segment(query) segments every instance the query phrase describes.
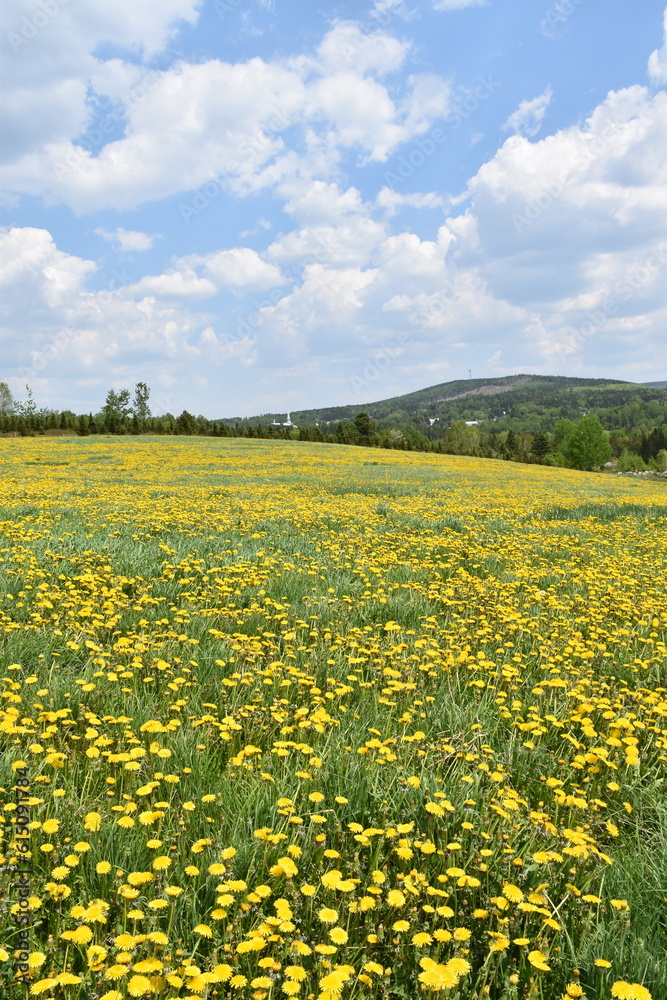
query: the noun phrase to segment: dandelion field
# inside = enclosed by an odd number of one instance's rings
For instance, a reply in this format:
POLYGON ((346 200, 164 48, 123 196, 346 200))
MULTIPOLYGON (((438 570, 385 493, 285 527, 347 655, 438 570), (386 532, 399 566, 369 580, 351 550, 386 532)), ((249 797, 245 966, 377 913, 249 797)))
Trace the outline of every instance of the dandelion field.
POLYGON ((8 989, 49 998, 323 1000, 413 998, 666 999, 667 991, 667 499, 666 485, 476 459, 293 442, 99 438, 3 440, 0 451, 1 703, 0 718, 0 974, 8 989), (20 905, 15 871, 29 869, 30 890, 20 905), (29 946, 20 935, 22 912, 29 916, 29 946))

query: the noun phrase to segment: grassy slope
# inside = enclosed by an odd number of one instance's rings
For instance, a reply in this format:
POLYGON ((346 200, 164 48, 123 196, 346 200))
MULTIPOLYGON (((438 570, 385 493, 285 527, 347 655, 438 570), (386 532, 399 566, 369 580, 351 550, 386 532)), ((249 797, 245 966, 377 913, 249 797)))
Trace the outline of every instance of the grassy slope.
MULTIPOLYGON (((590 1000, 608 1000, 610 982, 620 977, 652 986, 654 1000, 666 997, 664 878, 667 864, 664 749, 659 748, 659 702, 636 692, 664 692, 667 493, 657 485, 466 459, 388 453, 370 462, 365 450, 262 441, 15 441, 3 443, 3 585, 15 598, 1 605, 8 632, 3 655, 6 692, 21 698, 20 713, 70 709, 77 725, 7 735, 0 780, 10 796, 9 762, 22 754, 44 793, 33 818, 59 817, 58 835, 35 834, 35 889, 45 902, 37 914, 32 946, 48 954, 42 975, 71 961, 85 983, 67 994, 87 999, 90 982, 126 989, 87 970, 85 948, 66 949, 58 934, 77 925, 68 907, 99 897, 111 903, 110 921, 94 933, 162 930, 203 968, 234 957, 221 946, 258 925, 257 902, 243 915, 237 895, 230 919, 212 920, 217 879, 205 873, 222 848, 235 847, 230 875, 272 889, 264 910, 287 897, 306 941, 329 940, 315 912, 322 903, 345 910, 351 896, 319 888, 313 903, 296 888, 336 866, 366 884, 377 866, 391 881, 415 868, 442 890, 436 876, 454 863, 480 878, 479 891, 444 880, 454 918, 437 919, 409 906, 346 916, 350 942, 330 961, 354 964, 370 959, 395 970, 366 988, 360 979, 343 996, 415 997, 420 957, 453 955, 452 944, 415 949, 411 933, 432 926, 472 928, 472 971, 457 996, 554 1000, 577 966, 590 1000), (618 770, 578 758, 567 732, 588 751, 615 731, 604 713, 658 727, 638 730, 642 764, 629 766, 614 747, 618 770), (541 919, 509 907, 510 924, 491 903, 506 880, 529 891, 548 881, 547 901, 563 930, 540 930, 541 919), (601 848, 615 859, 611 867, 592 856, 539 866, 530 859, 537 850, 568 846, 562 831, 585 824, 601 848), (417 820, 409 860, 397 859, 394 840, 376 835, 368 848, 353 839, 348 823, 380 829, 417 820), (487 929, 504 929, 548 953, 552 974, 538 972, 518 945, 487 959, 487 929), (149 871, 157 854, 172 858, 170 873, 125 903, 117 891, 129 871, 149 871), (93 846, 59 883, 73 887, 64 907, 50 900, 43 886, 81 838, 93 846), (170 802, 165 819, 121 829, 110 806, 138 802, 140 811, 160 799, 170 802), (83 756, 94 744, 87 711, 114 753, 145 746, 137 771, 103 757, 83 756), (299 878, 271 875, 269 868, 296 841, 299 878), (423 809, 437 792, 454 801, 455 812, 438 819, 423 809), (147 900, 164 897, 165 881, 185 889, 166 910, 148 910, 147 900), (36 740, 67 755, 61 770, 27 747, 36 740), (309 741, 311 753, 272 754, 272 740, 309 741), (263 826, 288 835, 275 849, 251 835, 263 826), (143 723, 177 718, 182 725, 160 734, 141 732, 143 723), (558 803, 544 779, 554 777, 579 804, 558 803), (306 826, 292 827, 278 796, 291 798, 306 826), (85 833, 82 817, 93 808, 103 817, 99 834, 85 833), (327 861, 314 838, 322 832, 341 858, 327 861), (600 904, 579 901, 566 884, 600 895, 600 904), (529 810, 548 813, 556 832, 530 820, 529 810), (368 747, 376 729, 394 760, 368 747), (405 915, 411 934, 392 935, 391 923, 405 915), (201 921, 213 926, 213 940, 192 935, 201 921), (110 876, 95 875, 99 858, 112 860, 110 876), (629 915, 610 906, 609 899, 628 899, 629 915), (167 761, 153 755, 152 740, 171 752, 167 761), (203 837, 214 842, 194 856, 190 847, 203 837), (443 853, 419 853, 428 836, 443 853), (471 909, 481 905, 493 916, 474 920, 471 909), (609 973, 593 964, 600 956, 613 962, 609 973), (179 778, 175 786, 157 776, 168 770, 179 778), (225 718, 239 727, 222 740, 225 718), (307 800, 313 790, 325 796, 321 806, 307 800), (55 843, 49 856, 37 850, 43 841, 55 843), (38 583, 53 606, 39 604, 38 583), (323 826, 308 819, 316 811, 327 819, 323 826), (238 756, 250 744, 262 755, 238 756), (159 830, 160 849, 146 847, 159 830), (184 874, 195 861, 203 875, 184 874), (157 779, 155 793, 139 790, 157 779), (586 717, 598 733, 586 736, 586 717), (145 918, 127 917, 138 905, 145 918)), ((304 960, 310 993, 324 971, 318 955, 304 960)), ((235 959, 236 972, 258 975, 256 952, 235 959)), ((6 909, 0 916, 0 942, 12 932, 6 909)), ((287 944, 268 948, 282 963, 292 934, 283 931, 287 944)))

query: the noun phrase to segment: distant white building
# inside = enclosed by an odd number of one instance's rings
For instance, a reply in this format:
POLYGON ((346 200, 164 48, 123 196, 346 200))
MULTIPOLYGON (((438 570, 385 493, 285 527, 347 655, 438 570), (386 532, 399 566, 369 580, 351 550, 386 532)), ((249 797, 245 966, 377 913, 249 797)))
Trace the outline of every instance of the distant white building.
POLYGON ((293 428, 298 427, 291 421, 291 417, 289 411, 286 416, 286 421, 284 422, 275 421, 275 420, 271 422, 271 426, 293 428))
POLYGON ((467 427, 468 426, 476 426, 478 425, 482 422, 478 420, 475 420, 471 421, 465 421, 467 427))

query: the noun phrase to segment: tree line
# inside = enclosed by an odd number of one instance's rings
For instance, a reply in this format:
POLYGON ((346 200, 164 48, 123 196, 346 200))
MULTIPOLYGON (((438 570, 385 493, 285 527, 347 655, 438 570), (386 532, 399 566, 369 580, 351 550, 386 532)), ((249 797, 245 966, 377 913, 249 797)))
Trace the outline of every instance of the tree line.
POLYGON ((22 436, 72 434, 86 436, 99 434, 126 435, 140 434, 255 438, 305 441, 472 456, 581 469, 594 469, 609 465, 617 471, 667 471, 667 425, 606 429, 596 415, 586 415, 576 422, 566 418, 556 421, 550 430, 504 429, 491 422, 479 425, 463 420, 455 421, 443 431, 430 426, 421 429, 413 423, 390 427, 376 425, 367 412, 360 412, 352 419, 298 427, 255 422, 214 420, 184 410, 177 416, 169 413, 153 417, 150 408, 150 388, 143 382, 137 382, 133 394, 127 389, 109 390, 99 413, 77 414, 70 410, 39 409, 28 386, 26 400, 15 401, 6 383, 0 382, 0 435, 22 436))

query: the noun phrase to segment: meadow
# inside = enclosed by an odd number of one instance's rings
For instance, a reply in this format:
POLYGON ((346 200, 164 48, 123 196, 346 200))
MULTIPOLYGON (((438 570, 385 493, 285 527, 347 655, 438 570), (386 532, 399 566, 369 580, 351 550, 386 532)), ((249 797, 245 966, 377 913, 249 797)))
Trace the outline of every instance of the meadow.
POLYGON ((207 1000, 344 1000, 380 998, 666 1000, 667 984, 667 484, 478 459, 282 441, 95 437, 0 441, 1 706, 0 722, 0 973, 10 994, 74 1000, 207 1000))

